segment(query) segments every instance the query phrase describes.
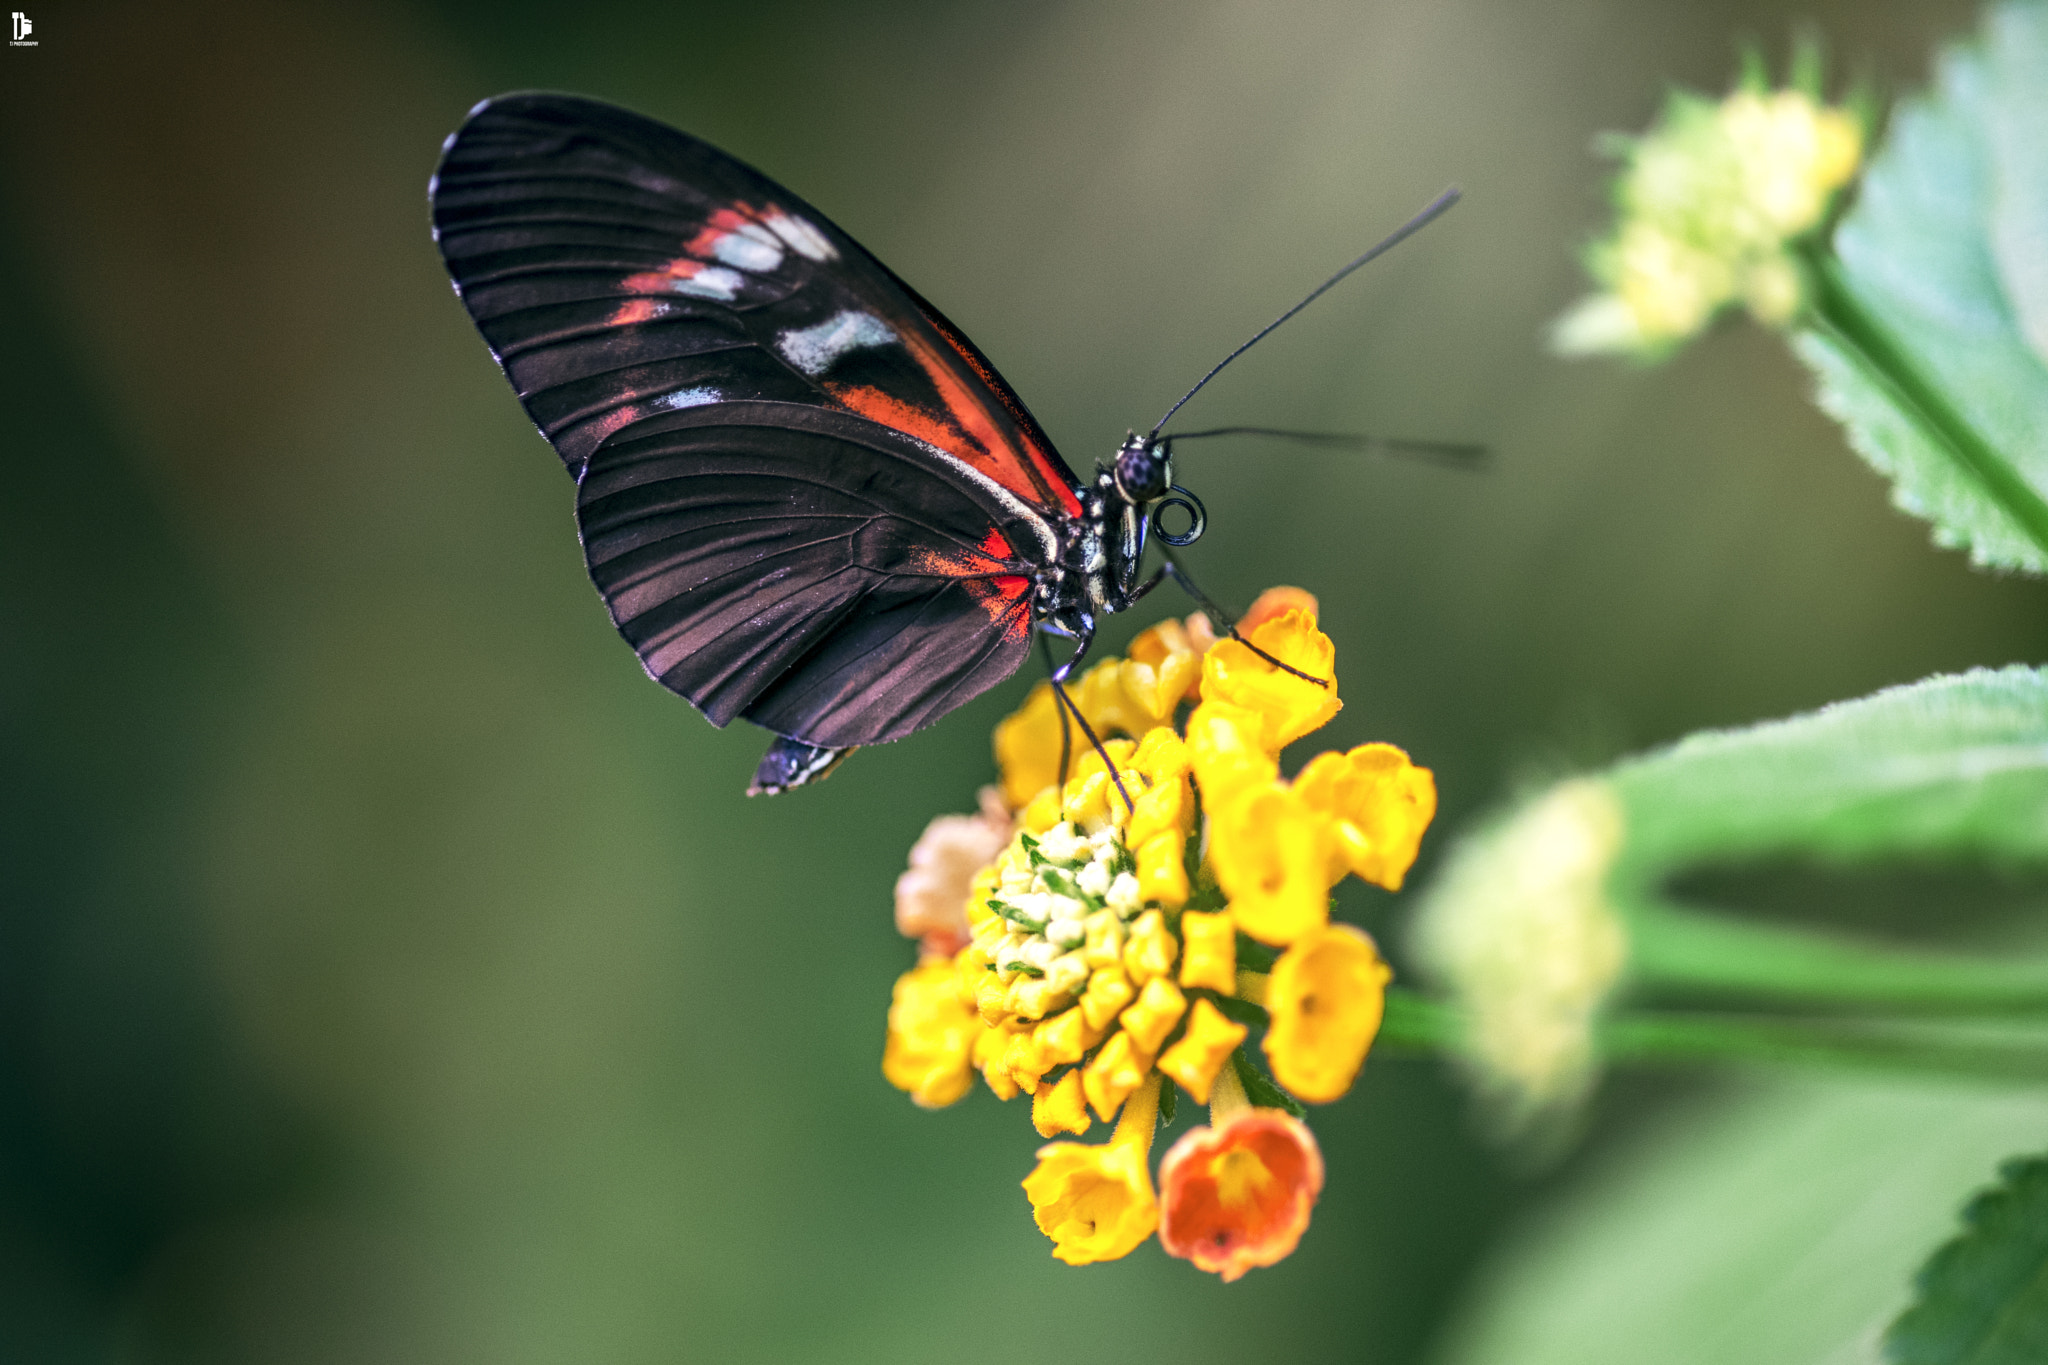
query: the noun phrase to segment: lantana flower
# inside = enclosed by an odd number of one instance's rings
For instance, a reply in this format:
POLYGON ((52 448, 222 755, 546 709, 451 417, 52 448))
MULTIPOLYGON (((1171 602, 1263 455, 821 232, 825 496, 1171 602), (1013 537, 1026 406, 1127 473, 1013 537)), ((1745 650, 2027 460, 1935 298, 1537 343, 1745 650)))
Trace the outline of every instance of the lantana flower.
POLYGON ((1721 308, 1740 303, 1760 322, 1777 328, 1792 321, 1804 303, 1806 289, 1793 244, 1824 225, 1838 196, 1859 170, 1866 136, 1862 120, 1849 109, 1825 105, 1811 89, 1768 89, 1760 73, 1752 73, 1736 91, 1717 103, 1683 91, 1672 93, 1658 125, 1640 137, 1610 140, 1625 165, 1613 189, 1620 216, 1611 234, 1590 248, 1586 265, 1604 290, 1583 299, 1554 325, 1552 343, 1563 354, 1614 352, 1655 359, 1698 332, 1721 308))
POLYGON ((1057 1141, 1038 1150, 1038 1165, 1022 1183, 1039 1227, 1054 1243, 1054 1256, 1073 1266, 1118 1259, 1134 1250, 1159 1227, 1158 1206, 1147 1163, 1156 1128, 1159 1082, 1155 1077, 1133 1095, 1118 1130, 1108 1143, 1096 1145, 1057 1141))
POLYGON ((1038 1225, 1069 1264, 1118 1259, 1146 1240, 1162 1218, 1148 1166, 1153 1129, 1181 1093, 1212 1106, 1212 1125, 1183 1137, 1161 1171, 1186 1236, 1161 1234, 1169 1250, 1229 1279, 1288 1254, 1300 1237, 1322 1179, 1322 1162, 1293 1097, 1325 1104, 1346 1094, 1377 1032, 1389 973, 1363 931, 1330 923, 1330 889, 1347 874, 1398 889, 1436 808, 1432 775, 1393 746, 1375 743, 1315 757, 1293 781, 1283 775, 1279 753, 1339 711, 1333 642, 1318 629, 1316 599, 1296 588, 1264 594, 1233 637, 1218 639, 1202 615, 1145 630, 1123 658, 1100 661, 1069 689, 1075 704, 1105 743, 1100 753, 1074 729, 1064 736, 1050 684, 1041 684, 995 731, 999 809, 934 823, 912 858, 916 913, 899 913, 900 928, 923 943, 925 960, 900 978, 890 1013, 884 1075, 927 1107, 964 1097, 977 1073, 1000 1101, 1028 1094, 1033 1128, 1050 1141, 1025 1184, 1038 1225), (1011 831, 987 865, 968 871, 960 852, 1007 820, 1011 831), (950 959, 938 955, 948 925, 963 933, 950 959), (1085 1142, 1096 1125, 1115 1122, 1108 1142, 1085 1142))
POLYGON ((1311 1210, 1323 1186, 1324 1168, 1320 1150, 1307 1126, 1284 1111, 1251 1106, 1235 1074, 1229 1074, 1211 1105, 1211 1125, 1190 1130, 1175 1143, 1161 1163, 1160 1238, 1164 1250, 1232 1283, 1251 1268, 1273 1265, 1293 1251, 1309 1223, 1311 1210))
POLYGON ((1620 802, 1606 782, 1580 777, 1557 785, 1484 834, 1465 843, 1431 890, 1416 921, 1415 946, 1425 968, 1448 988, 1466 1019, 1463 1049, 1469 1065, 1510 1130, 1571 1106, 1590 1089, 1598 1063, 1593 1029, 1628 960, 1628 935, 1607 891, 1607 880, 1623 845, 1624 821, 1620 802))
POLYGON ((899 877, 895 889, 895 920, 899 933, 920 940, 923 957, 952 957, 968 940, 966 909, 975 875, 990 865, 1010 840, 1013 823, 997 789, 986 786, 980 794, 981 811, 974 816, 942 815, 934 818, 911 850, 908 869, 899 877))

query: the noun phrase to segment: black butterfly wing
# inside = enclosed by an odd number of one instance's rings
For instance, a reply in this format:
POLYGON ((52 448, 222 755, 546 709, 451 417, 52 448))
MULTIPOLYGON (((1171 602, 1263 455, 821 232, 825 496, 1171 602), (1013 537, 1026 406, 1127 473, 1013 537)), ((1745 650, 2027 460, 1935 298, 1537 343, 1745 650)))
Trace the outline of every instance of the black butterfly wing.
POLYGON ((542 94, 508 96, 479 105, 448 143, 431 191, 437 240, 460 295, 534 420, 577 477, 587 564, 615 619, 652 674, 722 725, 738 714, 812 747, 835 748, 907 735, 1015 670, 1028 644, 1031 574, 1057 558, 1059 525, 1080 512, 1076 481, 1022 404, 959 332, 816 210, 744 165, 677 131, 598 101, 542 94))
POLYGON ((985 489, 938 453, 877 423, 831 409, 775 402, 713 404, 644 421, 596 449, 579 484, 578 513, 591 576, 650 673, 697 704, 716 725, 740 716, 813 746, 837 748, 900 739, 1016 671, 1029 645, 1031 580, 1015 570, 1041 526, 1023 510, 991 516, 985 489))

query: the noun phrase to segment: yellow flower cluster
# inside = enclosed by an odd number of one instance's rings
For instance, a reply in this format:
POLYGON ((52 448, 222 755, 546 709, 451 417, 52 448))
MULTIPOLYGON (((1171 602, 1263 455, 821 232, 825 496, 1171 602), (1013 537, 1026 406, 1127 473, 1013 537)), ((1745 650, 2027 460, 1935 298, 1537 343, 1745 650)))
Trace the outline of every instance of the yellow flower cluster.
POLYGON ((1753 81, 1718 103, 1683 92, 1673 93, 1659 126, 1641 137, 1619 140, 1626 166, 1615 187, 1620 216, 1613 235, 1593 247, 1587 265, 1606 290, 1583 299, 1555 325, 1552 342, 1564 354, 1611 352, 1656 356, 1698 332, 1722 307, 1739 301, 1765 325, 1781 326, 1794 319, 1804 299, 1804 283, 1788 244, 1822 225, 1838 192, 1855 176, 1863 153, 1864 130, 1857 116, 1796 89, 1772 91, 1753 81))
POLYGON ((1279 752, 1338 712, 1332 642, 1318 629, 1313 598, 1296 590, 1274 590, 1247 619, 1249 642, 1204 639, 1201 617, 1146 630, 1124 658, 1098 663, 1069 690, 1104 742, 1110 764, 1076 733, 1068 738, 1068 779, 1061 784, 1061 711, 1046 683, 994 732, 1003 798, 1017 817, 1009 846, 970 883, 966 911, 970 940, 952 960, 928 959, 897 981, 884 1060, 885 1076, 923 1106, 943 1106, 965 1095, 976 1074, 1002 1100, 1027 1093, 1039 1135, 1080 1134, 1123 1115, 1109 1144, 1052 1143, 1025 1187, 1059 1258, 1079 1265, 1126 1255, 1158 1226, 1159 1210, 1146 1166, 1162 1084, 1207 1104, 1215 1092, 1245 1106, 1236 1055, 1254 1027, 1264 1025, 1263 1053, 1278 1084, 1302 1099, 1326 1104, 1347 1092, 1378 1030, 1389 971, 1363 931, 1329 922, 1331 887, 1347 874, 1398 890, 1435 809, 1433 776, 1384 743, 1318 755, 1291 781, 1280 775, 1279 752), (1240 970, 1240 934, 1249 939, 1261 970, 1240 970), (1308 677, 1275 667, 1260 650, 1308 677))

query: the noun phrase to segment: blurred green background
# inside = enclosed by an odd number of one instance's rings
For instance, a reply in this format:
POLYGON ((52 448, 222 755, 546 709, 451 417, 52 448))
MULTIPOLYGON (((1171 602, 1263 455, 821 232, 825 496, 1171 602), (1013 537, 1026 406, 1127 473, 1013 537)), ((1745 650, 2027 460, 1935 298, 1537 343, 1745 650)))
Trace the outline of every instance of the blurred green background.
MULTIPOLYGON (((1469 1327, 1492 1249, 1639 1156, 1672 1119, 1747 1100, 1654 1078, 1610 1086, 1575 1157, 1536 1176, 1480 1143, 1455 1079, 1435 1061, 1377 1058, 1351 1098, 1315 1116, 1330 1183, 1298 1255, 1227 1289, 1157 1251, 1084 1272, 1054 1264, 1017 1187, 1037 1142, 1019 1105, 917 1112, 878 1075, 888 986, 912 953, 890 928, 890 886, 917 831, 989 778, 988 731, 1030 682, 1022 676, 915 740, 861 754, 821 789, 767 802, 741 798, 762 734, 715 730, 643 677, 583 578, 565 481, 451 295, 428 236, 424 188, 441 140, 483 95, 546 86, 615 99, 713 140, 811 199, 950 314, 997 362, 1079 468, 1153 418, 1219 355, 1449 182, 1468 202, 1246 357, 1189 410, 1193 423, 1265 422, 1486 442, 1497 458, 1483 477, 1252 443, 1191 450, 1181 472, 1213 514, 1193 564, 1226 602, 1290 581, 1321 594, 1348 706, 1314 746, 1388 738, 1436 771, 1445 800, 1431 851, 1523 774, 1954 669, 2048 654, 2042 586, 1975 575, 1887 506, 1775 339, 1731 325, 1656 372, 1548 358, 1540 331, 1583 287, 1573 252, 1604 218, 1594 133, 1644 126, 1669 82, 1723 89, 1745 38, 1782 57, 1797 18, 1815 22, 1837 67, 1904 89, 1974 16, 1963 3, 1712 3, 1228 0, 1199 4, 194 4, 34 5, 36 47, 0 52, 0 390, 12 434, 0 504, 0 1358, 42 1361, 378 1362, 1424 1360, 1469 1327)), ((1398 925, 1399 899, 1356 903, 1376 930, 1398 925)))

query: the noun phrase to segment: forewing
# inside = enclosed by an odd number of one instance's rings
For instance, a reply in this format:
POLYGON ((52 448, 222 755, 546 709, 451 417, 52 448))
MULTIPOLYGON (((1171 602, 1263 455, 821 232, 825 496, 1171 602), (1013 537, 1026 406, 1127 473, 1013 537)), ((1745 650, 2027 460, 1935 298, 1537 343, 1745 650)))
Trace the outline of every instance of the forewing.
POLYGON ((1076 480, 1020 401, 972 345, 858 244, 796 196, 713 147, 663 125, 602 102, 554 94, 519 94, 484 102, 448 141, 431 190, 436 237, 456 288, 534 421, 575 473, 606 440, 669 412, 721 403, 767 401, 854 413, 932 446, 1051 517, 1079 515, 1076 480))

